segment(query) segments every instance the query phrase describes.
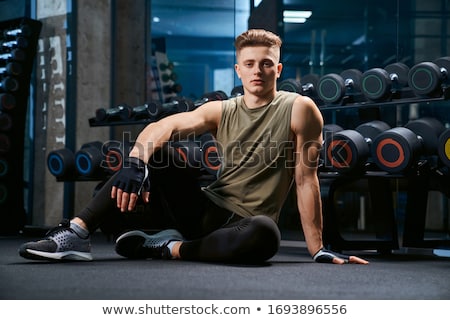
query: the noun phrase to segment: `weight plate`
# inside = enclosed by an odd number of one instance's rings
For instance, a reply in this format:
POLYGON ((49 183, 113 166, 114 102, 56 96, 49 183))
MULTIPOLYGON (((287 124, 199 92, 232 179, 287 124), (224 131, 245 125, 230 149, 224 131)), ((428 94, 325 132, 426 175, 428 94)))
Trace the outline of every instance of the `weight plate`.
POLYGON ((360 70, 356 69, 349 69, 342 71, 340 74, 342 78, 343 78, 346 85, 348 84, 350 91, 361 91, 361 82, 363 74, 360 70))
POLYGON ((14 95, 6 93, 2 93, 1 95, 0 93, 0 110, 12 110, 16 105, 16 100, 14 95))
POLYGON ((445 166, 450 167, 450 129, 446 129, 440 136, 438 142, 438 154, 440 159, 445 166))
POLYGON ((431 62, 422 62, 412 67, 408 75, 408 84, 417 95, 422 96, 434 95, 440 88, 441 77, 442 79, 440 68, 435 64, 431 62))
POLYGON ((386 100, 389 96, 391 92, 391 80, 389 76, 388 72, 383 69, 379 68, 374 68, 367 71, 362 75, 361 84, 361 89, 365 97, 369 99, 369 100, 378 101, 386 100))
POLYGON ((343 78, 339 75, 334 73, 330 73, 320 78, 317 88, 317 92, 319 96, 325 103, 329 103, 333 104, 339 102, 344 96, 346 91, 345 82, 343 78))
POLYGON ((239 86, 235 86, 232 90, 230 94, 231 97, 239 96, 244 94, 244 90, 242 85, 237 85, 239 86))
POLYGON ((171 143, 171 147, 175 150, 180 157, 181 163, 183 163, 189 167, 198 169, 201 168, 201 154, 200 145, 196 141, 190 140, 178 140, 180 141, 175 141, 171 143))
POLYGON ((434 118, 430 118, 426 117, 410 121, 404 126, 414 132, 422 141, 422 145, 423 153, 427 155, 432 155, 436 153, 438 146, 438 141, 439 137, 445 129, 444 125, 438 120, 434 118))
POLYGON ((295 92, 301 94, 303 90, 302 91, 302 86, 300 82, 295 79, 291 78, 283 80, 278 84, 278 90, 291 92, 295 92))
POLYGON ((401 127, 397 127, 388 130, 378 135, 373 142, 371 150, 373 159, 375 163, 380 169, 390 173, 397 173, 408 170, 412 165, 416 159, 421 147, 421 143, 416 134, 407 128, 401 127))
POLYGON ((331 140, 326 142, 326 151, 325 166, 330 166, 340 173, 349 172, 354 170, 357 168, 362 168, 368 158, 370 151, 369 147, 364 138, 360 133, 354 130, 344 130, 334 134, 331 140))
POLYGON ((450 57, 443 57, 439 58, 432 62, 435 63, 441 70, 441 74, 442 72, 443 71, 446 76, 445 76, 443 80, 446 85, 450 85, 450 57))
POLYGON ((391 80, 392 80, 392 84, 395 89, 399 89, 408 85, 408 75, 410 70, 408 66, 407 65, 403 63, 398 62, 396 63, 392 63, 385 67, 385 69, 388 73, 391 80))
POLYGON ((72 176, 76 170, 75 165, 75 158, 74 154, 70 149, 66 148, 50 151, 47 157, 47 165, 48 169, 52 175, 58 178, 72 176))
POLYGON ((379 120, 372 120, 374 121, 367 122, 362 124, 355 128, 355 130, 359 132, 364 138, 369 139, 370 139, 370 142, 374 142, 372 141, 380 134, 385 131, 390 129, 390 127, 386 122, 379 120))

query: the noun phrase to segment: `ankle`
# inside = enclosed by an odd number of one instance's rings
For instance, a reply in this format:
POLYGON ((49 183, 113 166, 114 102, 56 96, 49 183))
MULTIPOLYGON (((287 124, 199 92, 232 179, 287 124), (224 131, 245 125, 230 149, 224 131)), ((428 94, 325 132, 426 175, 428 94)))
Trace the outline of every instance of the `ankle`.
POLYGON ((182 242, 183 241, 171 241, 168 246, 168 247, 170 250, 171 255, 173 259, 181 259, 180 253, 180 249, 182 242))

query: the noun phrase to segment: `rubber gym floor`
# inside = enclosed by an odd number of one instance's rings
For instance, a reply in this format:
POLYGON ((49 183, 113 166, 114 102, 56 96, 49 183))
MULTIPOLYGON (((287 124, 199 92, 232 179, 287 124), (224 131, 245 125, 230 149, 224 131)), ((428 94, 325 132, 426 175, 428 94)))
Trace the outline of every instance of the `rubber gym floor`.
POLYGON ((31 236, 0 237, 0 298, 10 300, 127 300, 134 299, 169 300, 230 299, 235 300, 246 299, 295 300, 299 299, 352 300, 409 299, 432 300, 450 299, 450 259, 427 254, 396 252, 384 256, 374 251, 344 252, 354 253, 370 261, 370 265, 331 265, 314 263, 306 251, 305 242, 298 240, 282 240, 281 247, 278 253, 264 265, 226 265, 184 261, 148 260, 133 261, 118 256, 114 250, 114 243, 101 233, 95 233, 92 239, 93 262, 66 262, 60 263, 25 260, 18 255, 18 248, 22 242, 38 239, 31 236))

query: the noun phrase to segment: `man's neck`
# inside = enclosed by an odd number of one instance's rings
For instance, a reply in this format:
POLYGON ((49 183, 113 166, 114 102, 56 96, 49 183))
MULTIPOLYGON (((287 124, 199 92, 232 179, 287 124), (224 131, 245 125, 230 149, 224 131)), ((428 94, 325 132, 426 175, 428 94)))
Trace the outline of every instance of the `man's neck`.
POLYGON ((274 98, 276 93, 277 92, 270 92, 272 93, 262 96, 251 94, 248 93, 243 95, 245 96, 243 97, 245 105, 250 109, 254 109, 268 105, 274 98))

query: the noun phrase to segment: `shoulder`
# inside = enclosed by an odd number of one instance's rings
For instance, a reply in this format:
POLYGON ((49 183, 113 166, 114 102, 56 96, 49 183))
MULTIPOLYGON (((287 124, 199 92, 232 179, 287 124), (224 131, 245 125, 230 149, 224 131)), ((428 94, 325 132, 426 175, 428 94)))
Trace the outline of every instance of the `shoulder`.
POLYGON ((320 110, 312 99, 306 96, 298 95, 293 102, 291 120, 291 126, 294 131, 301 131, 305 128, 316 128, 321 132, 323 124, 323 119, 322 114, 320 110))

